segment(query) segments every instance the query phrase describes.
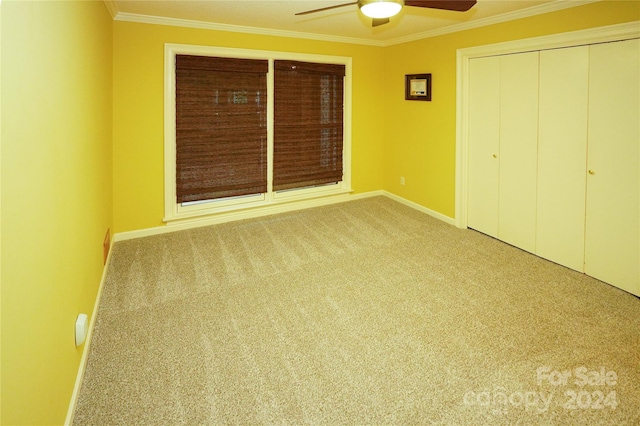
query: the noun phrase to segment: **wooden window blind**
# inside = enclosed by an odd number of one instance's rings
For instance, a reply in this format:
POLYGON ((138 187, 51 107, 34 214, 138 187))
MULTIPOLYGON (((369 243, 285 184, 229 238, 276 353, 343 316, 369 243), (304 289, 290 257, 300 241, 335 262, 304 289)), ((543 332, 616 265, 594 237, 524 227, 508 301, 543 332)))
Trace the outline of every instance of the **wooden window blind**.
POLYGON ((274 79, 275 83, 274 102, 274 144, 273 189, 277 191, 340 182, 343 175, 343 99, 345 69, 344 65, 277 60, 274 63, 274 79))
POLYGON ((267 192, 267 122, 266 118, 267 102, 267 84, 268 60, 258 60, 182 55, 176 55, 176 194, 178 203, 263 193, 267 192))

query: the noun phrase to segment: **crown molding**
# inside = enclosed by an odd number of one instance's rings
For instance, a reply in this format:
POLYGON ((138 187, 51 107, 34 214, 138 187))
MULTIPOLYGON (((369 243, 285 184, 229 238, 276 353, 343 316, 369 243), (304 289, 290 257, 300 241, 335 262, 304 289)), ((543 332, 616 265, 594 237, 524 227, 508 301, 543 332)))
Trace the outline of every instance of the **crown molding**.
POLYGON ((629 22, 579 30, 530 38, 496 43, 460 49, 456 52, 459 58, 470 58, 503 55, 533 51, 554 49, 612 42, 631 39, 640 38, 640 21, 629 22))
POLYGON ((117 17, 118 13, 118 9, 115 0, 102 0, 105 5, 113 20, 117 17))
POLYGON ((551 3, 544 4, 520 10, 469 22, 445 27, 440 29, 432 30, 407 36, 384 41, 382 45, 387 46, 415 41, 419 40, 477 28, 530 17, 584 5, 601 1, 603 0, 577 0, 573 1, 561 0, 557 0, 551 3))
POLYGON ((491 25, 553 12, 597 2, 604 0, 559 0, 549 3, 499 15, 446 27, 388 40, 376 40, 361 38, 336 36, 312 33, 254 27, 238 25, 224 24, 193 20, 144 15, 118 12, 116 2, 112 0, 103 0, 106 6, 115 21, 131 22, 158 25, 162 25, 221 31, 303 39, 383 47, 410 42, 491 25))
POLYGON ((272 29, 237 25, 215 23, 200 21, 162 17, 125 13, 118 13, 114 18, 115 21, 131 22, 140 23, 183 27, 201 29, 231 32, 235 32, 262 35, 314 40, 353 44, 357 44, 375 46, 382 46, 383 42, 376 40, 372 40, 359 38, 335 36, 311 33, 272 29))

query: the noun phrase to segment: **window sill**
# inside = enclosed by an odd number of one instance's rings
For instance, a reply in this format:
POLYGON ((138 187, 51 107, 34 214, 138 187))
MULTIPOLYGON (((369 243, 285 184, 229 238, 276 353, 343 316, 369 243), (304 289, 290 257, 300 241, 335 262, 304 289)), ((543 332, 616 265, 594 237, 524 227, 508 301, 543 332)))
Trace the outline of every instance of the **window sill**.
POLYGON ((247 198, 245 202, 236 202, 232 204, 222 205, 215 201, 185 208, 180 208, 172 217, 166 217, 162 220, 169 226, 197 222, 209 222, 213 224, 226 222, 232 220, 246 219, 331 204, 348 200, 353 190, 344 188, 333 188, 329 189, 321 188, 315 188, 303 194, 291 190, 291 194, 276 193, 269 197, 265 194, 247 198))

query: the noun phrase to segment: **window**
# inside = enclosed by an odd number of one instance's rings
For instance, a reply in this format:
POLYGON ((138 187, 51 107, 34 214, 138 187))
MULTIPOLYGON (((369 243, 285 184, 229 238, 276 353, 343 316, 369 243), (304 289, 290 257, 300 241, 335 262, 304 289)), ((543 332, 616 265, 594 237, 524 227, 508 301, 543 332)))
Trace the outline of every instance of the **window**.
POLYGON ((343 94, 344 66, 340 65, 277 60, 274 65, 275 83, 274 177, 272 186, 276 191, 285 189, 307 187, 338 182, 342 180, 343 118, 343 94))
POLYGON ((273 207, 287 203, 348 194, 350 190, 350 152, 351 58, 177 45, 165 45, 165 221, 169 221, 235 211, 246 208, 273 207))
POLYGON ((267 156, 266 103, 268 62, 264 60, 254 60, 187 55, 177 55, 175 64, 176 76, 175 96, 176 100, 176 198, 179 203, 264 193, 267 191, 267 156))

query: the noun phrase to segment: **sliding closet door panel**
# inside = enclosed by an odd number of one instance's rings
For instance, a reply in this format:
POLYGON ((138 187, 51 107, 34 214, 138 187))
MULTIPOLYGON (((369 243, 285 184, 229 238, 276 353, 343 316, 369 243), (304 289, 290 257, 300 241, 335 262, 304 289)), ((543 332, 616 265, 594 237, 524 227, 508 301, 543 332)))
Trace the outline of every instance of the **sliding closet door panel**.
POLYGON ((627 41, 594 45, 590 48, 589 121, 586 236, 585 245, 585 273, 640 296, 640 289, 638 264, 640 245, 639 237, 640 197, 639 183, 640 179, 640 40, 627 41))
POLYGON ((500 120, 499 223, 498 237, 511 244, 531 252, 535 251, 537 156, 538 119, 538 51, 505 56, 501 57, 500 120))
POLYGON ((585 169, 587 149, 588 80, 589 46, 540 51, 539 123, 537 201, 536 253, 540 256, 579 271, 584 271, 584 244, 586 173, 585 169))
POLYGON ((469 111, 468 144, 469 148, 468 189, 468 227, 495 237, 498 235, 498 162, 500 127, 500 57, 476 58, 470 61, 469 98, 469 111))

